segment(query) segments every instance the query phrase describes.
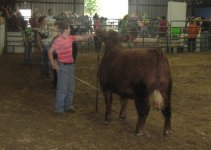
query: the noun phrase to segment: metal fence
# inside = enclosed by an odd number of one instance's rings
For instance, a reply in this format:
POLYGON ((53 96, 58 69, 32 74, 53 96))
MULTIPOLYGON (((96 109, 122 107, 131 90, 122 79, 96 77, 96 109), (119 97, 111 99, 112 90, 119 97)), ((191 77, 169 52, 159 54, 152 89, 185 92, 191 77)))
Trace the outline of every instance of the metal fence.
MULTIPOLYGON (((167 28, 168 28, 166 35, 161 37, 162 32, 159 32, 158 19, 148 19, 146 24, 142 27, 138 27, 135 32, 136 32, 136 36, 133 41, 122 42, 123 46, 130 47, 130 48, 134 47, 138 48, 139 47, 158 47, 162 48, 164 52, 170 52, 168 53, 179 52, 186 52, 190 51, 190 43, 188 37, 188 22, 186 21, 174 21, 170 22, 167 28), (177 24, 184 24, 181 26, 177 26, 177 24)), ((210 50, 211 48, 211 22, 209 22, 210 26, 207 31, 203 31, 201 27, 199 32, 196 36, 196 38, 194 42, 194 47, 192 51, 198 52, 199 51, 203 51, 210 50)), ((78 52, 94 52, 98 50, 97 44, 102 45, 101 49, 99 50, 103 51, 103 45, 100 41, 96 41, 96 38, 83 42, 78 42, 77 44, 78 48, 78 52)), ((76 24, 78 25, 71 25, 75 31, 75 33, 73 34, 80 35, 84 35, 82 34, 93 32, 93 21, 88 28, 84 25, 76 24)), ((119 27, 120 20, 116 19, 110 19, 105 22, 107 23, 102 26, 103 29, 108 30, 113 30, 119 32, 120 32, 120 25, 119 27)), ((129 36, 131 32, 128 31, 126 34, 129 36)))
MULTIPOLYGON (((158 47, 162 48, 164 52, 170 53, 183 52, 195 52, 211 50, 211 22, 209 22, 210 26, 207 31, 203 31, 201 27, 199 25, 199 31, 196 35, 194 42, 190 43, 190 41, 188 37, 188 22, 186 21, 174 21, 170 22, 168 26, 168 30, 166 34, 166 36, 160 36, 161 32, 159 32, 159 27, 156 20, 152 20, 143 28, 139 28, 138 27, 136 36, 137 35, 133 41, 124 42, 123 45, 127 47, 129 42, 133 43, 132 44, 132 47, 158 47), (182 26, 177 26, 178 23, 184 25, 182 26)), ((110 21, 106 26, 106 30, 112 30, 119 31, 119 20, 115 20, 114 22, 110 21)), ((92 51, 94 47, 94 41, 88 41, 88 43, 83 45, 79 50, 83 52, 90 51, 92 51)), ((81 44, 79 42, 79 48, 81 44)), ((130 34, 129 32, 125 34, 130 34)))

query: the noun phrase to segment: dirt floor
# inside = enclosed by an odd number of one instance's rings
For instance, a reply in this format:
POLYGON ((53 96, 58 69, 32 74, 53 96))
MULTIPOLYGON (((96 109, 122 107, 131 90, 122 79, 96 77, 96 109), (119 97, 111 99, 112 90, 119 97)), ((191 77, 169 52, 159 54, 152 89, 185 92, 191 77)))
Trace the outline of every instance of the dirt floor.
POLYGON ((131 100, 128 107, 128 116, 127 120, 123 121, 118 120, 119 104, 118 97, 114 96, 113 118, 113 122, 109 124, 104 123, 104 103, 102 95, 99 96, 99 112, 95 114, 96 89, 92 87, 96 85, 97 53, 84 54, 86 53, 80 53, 76 64, 76 76, 92 85, 93 86, 89 86, 77 80, 76 81, 76 91, 74 101, 74 105, 77 110, 77 114, 66 114, 62 116, 57 116, 53 114, 54 106, 55 89, 52 89, 52 79, 41 79, 39 76, 39 65, 35 64, 30 66, 23 64, 23 56, 19 54, 5 54, 0 57, 0 150, 96 150, 178 150, 211 150, 211 52, 205 52, 201 53, 190 53, 174 54, 168 55, 172 68, 173 83, 172 106, 173 107, 172 126, 174 132, 170 140, 164 140, 162 133, 164 120, 160 112, 153 109, 151 110, 146 123, 146 131, 152 136, 148 137, 136 137, 134 133, 137 116, 133 101, 131 100))

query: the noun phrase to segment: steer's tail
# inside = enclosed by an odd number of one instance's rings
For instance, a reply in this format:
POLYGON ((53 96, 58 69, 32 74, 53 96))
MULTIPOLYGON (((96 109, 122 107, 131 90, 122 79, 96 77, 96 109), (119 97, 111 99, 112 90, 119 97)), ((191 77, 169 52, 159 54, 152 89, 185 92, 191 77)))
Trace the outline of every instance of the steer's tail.
POLYGON ((163 97, 160 92, 160 91, 156 89, 156 90, 153 91, 150 95, 150 99, 152 100, 154 107, 158 110, 162 110, 164 106, 164 101, 163 97))

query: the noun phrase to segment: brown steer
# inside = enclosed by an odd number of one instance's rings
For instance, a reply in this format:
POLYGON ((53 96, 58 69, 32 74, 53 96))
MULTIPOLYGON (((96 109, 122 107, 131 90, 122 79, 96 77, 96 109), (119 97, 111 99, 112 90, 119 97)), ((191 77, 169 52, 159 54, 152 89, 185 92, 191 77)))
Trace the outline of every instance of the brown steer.
POLYGON ((170 103, 172 87, 172 81, 171 77, 170 66, 167 58, 161 50, 157 49, 140 48, 132 49, 123 48, 120 43, 120 38, 118 33, 114 31, 103 32, 99 30, 95 34, 99 37, 104 41, 105 45, 105 53, 103 57, 98 71, 100 83, 101 88, 104 94, 105 100, 106 109, 105 116, 105 120, 109 122, 111 121, 112 99, 112 93, 116 93, 120 96, 121 108, 119 116, 120 119, 124 119, 126 117, 125 110, 127 103, 128 98, 135 100, 135 104, 138 114, 138 119, 135 131, 136 135, 144 135, 144 124, 150 109, 150 100, 152 97, 155 107, 159 110, 161 110, 165 118, 164 129, 164 136, 168 137, 172 133, 171 128, 171 103, 170 103))

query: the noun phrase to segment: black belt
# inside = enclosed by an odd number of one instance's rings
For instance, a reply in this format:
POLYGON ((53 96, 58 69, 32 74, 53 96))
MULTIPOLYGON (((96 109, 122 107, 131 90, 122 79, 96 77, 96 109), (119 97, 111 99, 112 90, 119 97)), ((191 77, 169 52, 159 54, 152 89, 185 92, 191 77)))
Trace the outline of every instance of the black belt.
POLYGON ((61 63, 64 65, 70 65, 74 63, 72 63, 61 63))
POLYGON ((59 63, 65 65, 70 65, 74 63, 72 63, 59 63))

